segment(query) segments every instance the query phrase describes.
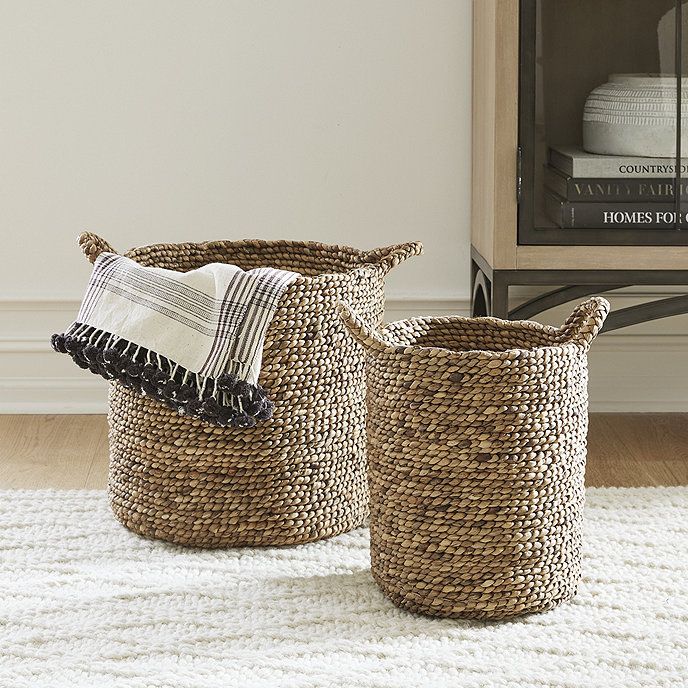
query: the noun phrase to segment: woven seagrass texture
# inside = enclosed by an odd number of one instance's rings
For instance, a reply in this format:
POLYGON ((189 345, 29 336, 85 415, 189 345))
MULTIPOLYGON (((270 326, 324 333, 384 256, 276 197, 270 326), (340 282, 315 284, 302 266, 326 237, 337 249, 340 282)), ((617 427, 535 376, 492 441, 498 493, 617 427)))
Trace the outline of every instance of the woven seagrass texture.
POLYGON ((353 334, 367 352, 368 455, 371 508, 371 567, 376 582, 395 604, 410 611, 445 617, 499 618, 548 609, 574 596, 580 574, 582 516, 587 425, 587 350, 610 309, 604 299, 594 298, 580 305, 561 329, 530 322, 511 322, 490 318, 420 318, 392 323, 377 333, 344 306, 341 313, 353 334))
MULTIPOLYGON (((353 304, 370 322, 381 323, 384 305, 384 277, 392 267, 423 250, 420 244, 412 243, 366 252, 351 248, 308 242, 246 240, 143 246, 124 254, 143 265, 186 271, 214 262, 234 263, 245 269, 267 266, 295 271, 302 275, 287 288, 266 334, 259 382, 275 405, 273 417, 250 428, 221 428, 179 415, 158 402, 112 382, 109 401, 110 448, 109 497, 114 514, 125 526, 144 535, 194 547, 291 545, 339 534, 361 525, 368 516, 368 491, 366 474, 364 354, 348 334, 335 309, 339 299, 353 304)), ((79 237, 82 249, 92 262, 102 250, 113 251, 105 241, 90 233, 79 237)))

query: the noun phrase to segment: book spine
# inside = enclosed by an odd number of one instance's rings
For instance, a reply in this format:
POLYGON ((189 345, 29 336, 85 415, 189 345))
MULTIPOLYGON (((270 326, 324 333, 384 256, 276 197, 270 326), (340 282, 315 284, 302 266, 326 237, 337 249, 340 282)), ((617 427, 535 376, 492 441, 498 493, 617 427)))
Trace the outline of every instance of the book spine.
POLYGON ((597 203, 571 202, 558 198, 552 194, 547 194, 545 201, 545 208, 548 218, 561 228, 572 229, 604 228, 671 229, 675 228, 676 218, 674 204, 654 204, 650 207, 646 204, 622 203, 597 203))
POLYGON ((651 210, 644 204, 611 204, 589 203, 572 203, 566 202, 562 211, 568 227, 573 228, 643 228, 651 229, 656 228, 672 229, 675 225, 675 214, 673 205, 657 204, 658 208, 651 210))
MULTIPOLYGON (((598 155, 589 154, 580 156, 550 148, 548 154, 548 163, 570 177, 579 178, 617 178, 632 179, 636 178, 655 179, 675 178, 676 168, 675 160, 667 158, 640 158, 598 155)), ((681 166, 681 176, 688 176, 688 160, 684 157, 681 166)))
MULTIPOLYGON (((671 203, 674 199, 674 180, 665 178, 645 179, 640 178, 634 179, 576 178, 565 176, 552 168, 546 166, 544 176, 544 183, 547 188, 568 201, 576 202, 657 203, 671 203)), ((682 198, 688 199, 688 181, 681 179, 680 190, 682 198)))

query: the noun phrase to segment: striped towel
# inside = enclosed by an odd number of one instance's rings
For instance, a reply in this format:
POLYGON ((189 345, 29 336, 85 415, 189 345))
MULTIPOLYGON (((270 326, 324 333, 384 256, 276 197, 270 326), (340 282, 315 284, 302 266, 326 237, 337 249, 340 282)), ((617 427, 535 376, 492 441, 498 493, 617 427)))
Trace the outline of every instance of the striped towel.
POLYGON ((160 268, 144 267, 126 257, 111 253, 102 253, 97 259, 76 321, 62 334, 53 335, 51 342, 56 351, 69 354, 79 366, 163 402, 180 413, 222 426, 247 427, 271 416, 273 406, 258 383, 264 337, 283 292, 299 274, 266 267, 245 271, 235 265, 215 263, 184 273, 160 268))

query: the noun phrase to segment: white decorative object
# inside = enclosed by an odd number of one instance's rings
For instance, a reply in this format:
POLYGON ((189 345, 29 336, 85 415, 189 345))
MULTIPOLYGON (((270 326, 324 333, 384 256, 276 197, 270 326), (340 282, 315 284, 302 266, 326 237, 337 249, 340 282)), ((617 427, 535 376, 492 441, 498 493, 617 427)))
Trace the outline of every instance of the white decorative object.
MULTIPOLYGON (((590 153, 609 155, 652 157, 674 157, 676 153, 677 115, 677 78, 669 75, 635 74, 614 74, 609 77, 609 82, 594 89, 586 100, 583 117, 583 148, 590 153)), ((688 151, 688 78, 682 78, 682 155, 688 151)))
MULTIPOLYGON (((5 688, 466 688, 626 687, 681 688, 688 677, 688 487, 588 490, 585 510, 583 576, 576 600, 554 610, 501 623, 435 619, 402 612, 384 597, 371 578, 368 531, 361 529, 323 541, 286 548, 238 548, 207 550, 178 547, 136 536, 114 521, 104 491, 0 491, 0 687, 5 688)), ((522 544, 526 554, 531 546, 546 546, 545 541, 522 544)))

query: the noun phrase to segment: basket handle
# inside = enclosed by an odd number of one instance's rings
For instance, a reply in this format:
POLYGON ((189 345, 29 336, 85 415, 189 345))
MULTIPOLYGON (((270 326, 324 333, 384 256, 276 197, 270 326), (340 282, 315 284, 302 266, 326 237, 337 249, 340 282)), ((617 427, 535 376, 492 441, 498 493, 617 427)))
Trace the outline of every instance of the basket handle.
POLYGON ((350 306, 340 301, 337 305, 337 309, 340 317, 350 333, 357 342, 367 351, 371 353, 376 352, 387 352, 395 348, 382 338, 379 333, 365 324, 358 314, 353 311, 350 306))
POLYGON ((610 310, 610 303, 602 297, 594 297, 577 306, 561 328, 560 332, 564 341, 572 341, 587 350, 599 332, 610 310))
POLYGON ((392 269, 412 256, 423 254, 423 246, 421 242, 408 242, 406 243, 393 245, 386 247, 378 248, 367 252, 365 259, 376 266, 383 276, 387 274, 392 269))
POLYGON ((84 232, 78 236, 78 243, 83 253, 91 263, 94 263, 98 256, 103 252, 118 253, 108 242, 92 232, 84 232))

